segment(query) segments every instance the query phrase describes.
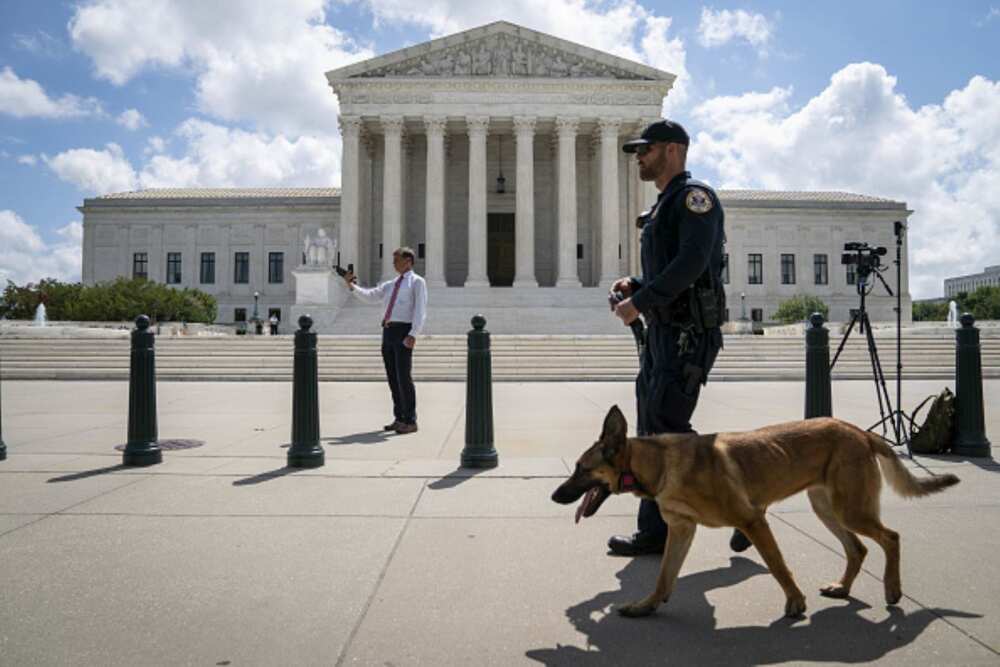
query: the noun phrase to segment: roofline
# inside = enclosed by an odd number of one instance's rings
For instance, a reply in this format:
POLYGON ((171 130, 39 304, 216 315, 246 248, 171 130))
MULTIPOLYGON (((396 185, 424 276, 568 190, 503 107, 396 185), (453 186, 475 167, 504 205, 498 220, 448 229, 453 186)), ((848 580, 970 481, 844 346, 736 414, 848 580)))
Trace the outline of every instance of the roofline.
POLYGON ((391 52, 336 69, 327 71, 325 75, 330 85, 355 77, 367 70, 390 65, 492 34, 503 33, 510 35, 532 38, 538 42, 553 41, 567 51, 649 77, 650 80, 666 82, 672 85, 676 78, 675 74, 661 70, 584 45, 502 20, 479 26, 391 52))

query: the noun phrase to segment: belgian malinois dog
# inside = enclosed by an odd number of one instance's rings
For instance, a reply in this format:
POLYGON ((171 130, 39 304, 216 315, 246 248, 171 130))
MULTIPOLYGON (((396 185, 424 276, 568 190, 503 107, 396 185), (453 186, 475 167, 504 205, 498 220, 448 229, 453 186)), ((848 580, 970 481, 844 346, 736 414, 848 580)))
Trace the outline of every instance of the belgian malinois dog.
POLYGON ((879 544, 886 554, 884 580, 886 603, 895 604, 901 599, 899 534, 880 523, 880 492, 882 475, 897 493, 905 497, 922 497, 958 483, 960 479, 951 474, 919 479, 910 474, 883 438, 835 418, 818 418, 775 425, 748 432, 708 434, 665 434, 649 437, 627 437, 627 420, 616 405, 606 415, 600 437, 578 460, 573 475, 551 495, 555 503, 570 504, 584 496, 575 519, 592 516, 611 493, 630 492, 656 501, 669 530, 656 589, 647 597, 617 609, 622 615, 633 617, 648 615, 670 596, 698 525, 739 528, 753 543, 786 595, 785 616, 800 617, 806 609, 805 597, 796 584, 783 559, 765 516, 768 506, 806 489, 815 514, 843 545, 846 553, 846 568, 840 580, 820 588, 821 596, 847 598, 867 552, 857 535, 867 536, 879 544))

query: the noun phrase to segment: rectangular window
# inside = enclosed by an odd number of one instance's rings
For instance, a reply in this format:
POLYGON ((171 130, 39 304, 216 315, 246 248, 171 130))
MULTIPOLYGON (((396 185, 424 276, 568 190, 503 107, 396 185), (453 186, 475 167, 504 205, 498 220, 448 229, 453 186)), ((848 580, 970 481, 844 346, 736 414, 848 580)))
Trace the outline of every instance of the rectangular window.
POLYGON ((848 285, 855 285, 857 281, 856 269, 856 265, 852 264, 848 264, 846 267, 846 280, 848 285))
POLYGON ((133 278, 148 279, 148 254, 145 252, 138 252, 133 254, 133 278))
POLYGON ((763 273, 762 254, 756 253, 752 253, 748 255, 748 284, 763 284, 763 273))
POLYGON ((269 283, 283 283, 283 252, 269 252, 269 262, 268 279, 269 283))
POLYGON ((763 322, 763 310, 760 308, 751 308, 751 320, 755 322, 763 322))
POLYGON ((280 323, 281 317, 281 308, 268 308, 268 319, 269 321, 271 316, 276 316, 280 323))
POLYGON ((722 268, 722 280, 723 284, 730 284, 729 261, 729 254, 725 253, 723 257, 722 268))
POLYGON ((583 244, 577 244, 576 251, 576 257, 579 261, 583 259, 583 244))
POLYGON ((249 283, 249 252, 236 252, 234 256, 234 267, 233 282, 237 284, 245 284, 249 283))
POLYGON ((828 284, 828 256, 825 254, 814 254, 814 283, 817 285, 824 285, 828 284))
POLYGON ((177 252, 169 252, 167 255, 166 282, 168 284, 181 284, 181 253, 177 252))
POLYGON ((417 259, 425 259, 425 244, 419 242, 417 252, 417 259))
POLYGON ((247 313, 246 308, 235 308, 234 313, 234 322, 246 322, 247 317, 247 313))
POLYGON ((781 283, 787 285, 796 283, 795 274, 795 258, 794 254, 781 254, 780 262, 781 268, 781 283))
POLYGON ((200 284, 215 284, 215 252, 201 252, 200 269, 200 284))

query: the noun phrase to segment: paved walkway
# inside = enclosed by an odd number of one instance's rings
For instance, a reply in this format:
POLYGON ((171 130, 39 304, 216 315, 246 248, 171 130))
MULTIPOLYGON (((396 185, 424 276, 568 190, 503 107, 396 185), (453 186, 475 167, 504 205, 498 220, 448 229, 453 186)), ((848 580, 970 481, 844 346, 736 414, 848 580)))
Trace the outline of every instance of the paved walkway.
MULTIPOLYGON (((125 441, 127 384, 117 382, 13 382, 3 382, 2 426, 9 457, 0 466, 0 665, 278 664, 441 665, 494 664, 585 665, 843 663, 927 665, 1000 663, 1000 590, 995 553, 1000 521, 1000 467, 991 462, 919 457, 918 467, 959 474, 962 485, 918 502, 884 493, 884 521, 903 535, 903 601, 888 609, 881 594, 882 553, 873 544, 851 600, 825 600, 815 591, 843 570, 841 548, 798 496, 771 509, 771 526, 810 606, 804 621, 782 619, 783 595, 755 552, 730 554, 727 530, 700 529, 673 598, 653 618, 621 619, 611 607, 642 596, 654 583, 658 558, 609 558, 603 545, 611 533, 632 531, 636 499, 612 497, 595 517, 573 525, 574 508, 553 504, 548 497, 597 434, 608 407, 617 402, 634 425, 632 389, 628 383, 503 383, 493 387, 499 469, 477 473, 457 467, 464 438, 464 386, 459 383, 418 384, 420 432, 402 437, 377 431, 389 415, 387 389, 376 383, 324 383, 321 387, 322 429, 328 463, 321 469, 292 472, 282 466, 290 430, 290 387, 282 383, 159 383, 160 437, 202 439, 202 448, 165 452, 163 465, 124 470, 114 446, 125 441)), ((712 383, 705 391, 694 425, 701 431, 744 429, 802 416, 802 383, 712 383)), ((865 427, 878 419, 871 382, 839 382, 834 385, 835 413, 865 427)), ((904 404, 910 407, 942 382, 912 382, 905 387, 904 404)), ((1000 413, 987 411, 988 435, 1000 442, 1000 413)), ((986 406, 1000 402, 1000 381, 985 382, 986 406)))

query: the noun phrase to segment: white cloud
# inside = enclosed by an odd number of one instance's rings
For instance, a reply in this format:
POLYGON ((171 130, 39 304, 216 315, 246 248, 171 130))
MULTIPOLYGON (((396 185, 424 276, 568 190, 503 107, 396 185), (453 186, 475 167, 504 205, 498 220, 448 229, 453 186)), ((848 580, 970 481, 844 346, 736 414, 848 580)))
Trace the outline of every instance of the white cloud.
POLYGON ((38 159, 35 155, 29 154, 24 154, 17 157, 17 163, 28 166, 33 166, 37 164, 38 159))
POLYGON ((131 108, 124 111, 117 117, 116 122, 126 128, 133 131, 149 125, 144 116, 137 109, 131 108))
POLYGON ((238 130, 196 119, 189 119, 180 125, 174 134, 183 144, 183 153, 177 157, 164 153, 165 143, 162 138, 153 137, 147 147, 147 160, 138 167, 134 167, 117 144, 111 143, 101 150, 86 148, 68 150, 53 157, 43 156, 44 162, 58 177, 92 196, 144 188, 181 187, 296 186, 326 186, 338 183, 340 170, 340 143, 337 138, 304 136, 293 139, 284 136, 238 130))
POLYGON ((50 98, 39 83, 30 79, 20 79, 9 66, 0 71, 0 113, 5 113, 18 118, 36 117, 55 118, 67 118, 102 114, 99 102, 93 98, 81 98, 68 93, 57 99, 50 98))
POLYGON ((703 7, 698 30, 699 42, 707 48, 719 47, 735 40, 744 40, 763 54, 773 34, 773 26, 764 15, 743 10, 724 10, 716 11, 708 7, 703 7))
POLYGON ((337 100, 326 84, 323 72, 372 55, 371 50, 357 46, 346 34, 324 23, 326 0, 249 0, 238 2, 222 2, 150 0, 94 0, 78 7, 68 27, 75 46, 92 59, 98 75, 120 86, 147 67, 185 68, 195 74, 198 109, 225 121, 251 121, 261 130, 298 136, 304 134, 336 134, 337 100))
POLYGON ((166 142, 161 136, 152 136, 147 140, 147 144, 143 151, 145 155, 153 153, 163 153, 166 147, 166 142))
POLYGON ((43 278, 56 278, 62 280, 79 281, 82 263, 82 225, 78 222, 72 222, 56 231, 61 240, 55 243, 46 243, 34 227, 24 222, 13 210, 0 210, 0 286, 10 280, 18 284, 37 281, 43 278))
POLYGON ((717 171, 723 187, 842 190, 903 200, 914 211, 909 232, 911 292, 916 298, 941 295, 944 277, 980 270, 1000 258, 1000 192, 995 186, 1000 178, 1000 84, 977 75, 962 89, 951 92, 941 104, 912 108, 895 88, 897 82, 881 65, 863 63, 848 65, 833 75, 828 87, 798 109, 788 108, 789 91, 777 88, 769 92, 717 98, 697 106, 693 116, 705 130, 697 134, 691 158, 717 171))
POLYGON ((109 143, 104 150, 99 150, 84 148, 71 149, 58 154, 54 157, 42 156, 43 161, 59 178, 74 185, 83 192, 92 195, 99 195, 115 192, 134 190, 138 184, 138 177, 118 144, 109 143))
POLYGON ((152 187, 327 186, 334 182, 340 171, 340 143, 331 137, 320 138, 305 136, 292 140, 282 135, 246 132, 190 118, 180 126, 175 134, 186 142, 185 155, 177 158, 161 154, 152 156, 142 169, 139 179, 143 187, 152 187))
POLYGON ((977 27, 983 27, 985 26, 995 19, 1000 18, 1000 8, 995 7, 991 6, 985 17, 981 20, 976 23, 977 27))

